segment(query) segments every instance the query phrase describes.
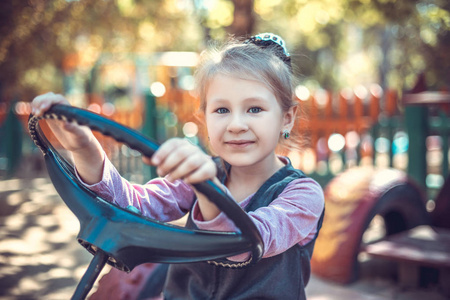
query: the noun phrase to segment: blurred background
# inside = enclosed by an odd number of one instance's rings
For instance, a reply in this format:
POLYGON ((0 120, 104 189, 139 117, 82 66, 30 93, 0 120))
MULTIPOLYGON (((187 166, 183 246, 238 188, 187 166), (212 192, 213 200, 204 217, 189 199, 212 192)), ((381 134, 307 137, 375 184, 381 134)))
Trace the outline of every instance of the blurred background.
MULTIPOLYGON (((296 77, 296 96, 303 114, 294 133, 302 139, 302 149, 286 152, 293 164, 318 181, 326 191, 327 213, 313 260, 313 274, 320 284, 330 284, 336 289, 326 296, 322 285, 314 285, 310 290, 323 299, 335 299, 357 283, 370 278, 364 296, 398 299, 423 291, 439 299, 449 296, 449 290, 441 284, 450 281, 450 242, 445 232, 436 237, 435 230, 449 228, 449 161, 450 103, 448 92, 450 85, 450 2, 443 0, 412 1, 378 0, 123 0, 41 0, 0 1, 0 180, 0 297, 31 299, 64 299, 73 290, 91 256, 75 242, 79 224, 55 192, 46 172, 41 153, 30 139, 27 128, 30 102, 35 96, 50 91, 64 94, 73 105, 89 109, 138 130, 160 142, 174 136, 185 137, 207 150, 204 128, 196 115, 199 103, 193 94, 193 76, 200 52, 210 45, 224 40, 231 35, 238 37, 269 31, 284 37, 291 55, 296 77), (425 235, 435 243, 432 248, 420 249, 422 260, 409 259, 415 278, 404 278, 403 261, 366 247, 421 225, 434 229, 425 235), (443 261, 429 262, 426 257, 442 257, 443 261)), ((143 184, 155 173, 142 164, 140 154, 106 137, 97 135, 106 152, 125 178, 143 184)))

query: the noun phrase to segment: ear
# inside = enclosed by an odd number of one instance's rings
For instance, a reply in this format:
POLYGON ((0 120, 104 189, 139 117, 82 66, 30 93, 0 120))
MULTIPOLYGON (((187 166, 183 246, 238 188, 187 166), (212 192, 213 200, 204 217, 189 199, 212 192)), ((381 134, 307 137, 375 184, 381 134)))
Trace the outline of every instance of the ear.
POLYGON ((294 125, 296 117, 298 106, 296 105, 291 107, 290 107, 288 111, 284 113, 284 119, 283 124, 282 131, 288 130, 290 133, 294 125))

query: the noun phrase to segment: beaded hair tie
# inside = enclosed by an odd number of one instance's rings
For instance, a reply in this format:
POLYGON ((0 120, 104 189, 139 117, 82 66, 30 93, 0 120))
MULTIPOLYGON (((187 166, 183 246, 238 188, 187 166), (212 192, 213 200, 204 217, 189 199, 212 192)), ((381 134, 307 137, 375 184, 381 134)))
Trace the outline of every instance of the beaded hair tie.
POLYGON ((284 62, 288 65, 289 69, 291 69, 291 60, 290 55, 286 48, 284 40, 279 36, 272 33, 260 33, 262 34, 255 35, 244 41, 245 45, 251 43, 256 45, 264 49, 268 47, 274 47, 276 55, 284 62))

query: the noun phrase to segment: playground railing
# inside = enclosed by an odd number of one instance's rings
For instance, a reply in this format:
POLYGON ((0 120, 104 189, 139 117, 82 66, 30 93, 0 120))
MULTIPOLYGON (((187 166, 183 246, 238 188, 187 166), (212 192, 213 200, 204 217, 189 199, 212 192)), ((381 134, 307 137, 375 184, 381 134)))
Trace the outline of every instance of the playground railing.
MULTIPOLYGON (((383 91, 377 84, 367 88, 346 89, 335 93, 323 90, 297 94, 302 113, 295 131, 307 143, 301 150, 288 153, 294 165, 317 180, 324 186, 337 174, 352 166, 369 165, 380 167, 391 167, 406 171, 417 158, 408 156, 408 147, 412 147, 409 136, 415 132, 408 132, 404 115, 405 108, 401 101, 401 95, 393 90, 383 91)), ((206 145, 205 133, 196 115, 198 110, 198 101, 187 91, 169 90, 163 97, 156 99, 150 95, 146 96, 132 108, 119 110, 110 104, 104 105, 92 104, 89 108, 123 124, 142 131, 161 141, 174 136, 188 137, 201 146, 206 145), (186 134, 185 127, 187 123, 195 129, 186 134)), ((449 111, 437 106, 422 109, 422 113, 427 115, 426 124, 416 124, 414 131, 425 130, 427 136, 424 147, 426 161, 426 171, 423 181, 432 194, 441 187, 449 172, 449 147, 448 143, 450 128, 449 111)), ((152 171, 141 163, 141 155, 106 137, 98 136, 100 141, 113 162, 126 178, 143 184, 150 176, 152 171)), ((0 151, 0 177, 10 173, 6 149, 13 141, 13 137, 6 138, 6 132, 11 130, 5 121, 12 105, 12 110, 21 124, 25 124, 30 110, 29 103, 22 102, 0 105, 0 122, 2 137, 0 151)), ((23 130, 22 154, 27 157, 35 152, 34 146, 29 140, 28 133, 23 130)))

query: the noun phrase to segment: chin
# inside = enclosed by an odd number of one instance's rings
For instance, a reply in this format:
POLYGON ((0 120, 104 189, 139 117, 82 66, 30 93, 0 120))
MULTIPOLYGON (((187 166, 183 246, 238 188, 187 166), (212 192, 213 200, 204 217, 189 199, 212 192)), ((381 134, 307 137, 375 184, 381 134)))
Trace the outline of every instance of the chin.
POLYGON ((225 156, 220 156, 220 157, 232 166, 237 167, 243 167, 250 166, 256 163, 258 161, 253 157, 249 157, 246 155, 248 157, 243 157, 242 155, 223 155, 225 156))

